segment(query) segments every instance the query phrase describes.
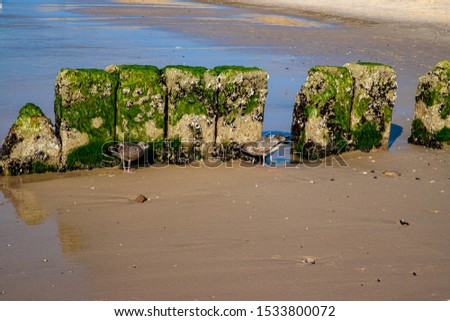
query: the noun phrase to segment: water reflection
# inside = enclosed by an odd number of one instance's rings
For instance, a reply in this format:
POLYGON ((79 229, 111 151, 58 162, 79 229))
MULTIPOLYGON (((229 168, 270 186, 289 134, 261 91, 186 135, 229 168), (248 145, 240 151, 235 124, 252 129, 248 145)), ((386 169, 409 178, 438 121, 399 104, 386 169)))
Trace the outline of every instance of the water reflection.
POLYGON ((60 239, 62 252, 66 254, 80 251, 85 248, 85 242, 84 238, 79 230, 65 223, 60 223, 58 226, 58 234, 60 239))
POLYGON ((66 222, 59 222, 60 213, 51 213, 46 206, 44 206, 35 193, 27 189, 24 184, 49 180, 57 178, 58 173, 47 173, 45 174, 39 174, 14 177, 0 177, 0 188, 3 198, 0 202, 3 206, 7 204, 13 206, 13 211, 8 211, 21 219, 27 225, 34 226, 47 224, 45 220, 56 221, 57 224, 56 242, 61 245, 61 249, 62 253, 69 253, 78 251, 84 248, 85 242, 79 231, 71 226, 66 222))
POLYGON ((75 231, 68 227, 58 225, 56 217, 45 211, 34 196, 25 190, 21 190, 17 184, 5 184, 0 177, 0 295, 0 300, 76 300, 88 298, 88 286, 86 282, 86 268, 72 261, 69 256, 62 255, 78 249, 83 243, 75 231))
POLYGON ((2 191, 5 198, 9 200, 14 207, 18 216, 28 225, 37 225, 43 223, 45 219, 49 215, 49 211, 43 208, 38 198, 34 194, 27 190, 20 187, 19 179, 13 178, 4 178, 3 182, 0 186, 2 191))

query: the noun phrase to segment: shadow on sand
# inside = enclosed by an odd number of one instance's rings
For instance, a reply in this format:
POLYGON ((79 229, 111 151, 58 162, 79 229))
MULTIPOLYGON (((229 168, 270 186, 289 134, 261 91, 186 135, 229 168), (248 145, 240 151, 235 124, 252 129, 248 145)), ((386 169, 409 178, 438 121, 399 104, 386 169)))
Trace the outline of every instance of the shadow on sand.
POLYGON ((388 147, 391 148, 391 147, 398 137, 400 137, 403 131, 403 127, 400 126, 396 124, 391 124, 391 128, 389 140, 388 147))

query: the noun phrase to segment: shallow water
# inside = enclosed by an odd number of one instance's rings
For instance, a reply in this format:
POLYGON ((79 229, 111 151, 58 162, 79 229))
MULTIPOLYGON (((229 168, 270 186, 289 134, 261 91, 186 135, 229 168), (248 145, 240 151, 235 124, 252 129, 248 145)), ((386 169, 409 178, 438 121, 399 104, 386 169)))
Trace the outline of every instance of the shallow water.
MULTIPOLYGON (((120 4, 105 1, 100 4, 87 1, 59 0, 53 1, 39 0, 23 1, 3 1, 3 8, 0 13, 0 139, 3 140, 22 106, 29 102, 39 105, 48 117, 54 120, 53 105, 54 93, 53 88, 56 75, 61 68, 104 68, 111 64, 146 64, 161 67, 172 64, 200 65, 210 68, 220 65, 235 65, 256 66, 264 69, 270 73, 269 87, 264 124, 264 130, 275 130, 290 131, 291 116, 295 96, 306 76, 308 65, 296 62, 308 60, 308 57, 272 54, 263 48, 241 46, 231 47, 216 43, 211 39, 207 39, 185 36, 162 26, 146 26, 131 17, 123 19, 103 14, 83 14, 80 10, 120 4), (286 66, 291 66, 290 73, 299 77, 285 77, 286 66)), ((222 10, 221 7, 208 6, 209 10, 222 10)), ((167 27, 171 24, 169 17, 167 27)))

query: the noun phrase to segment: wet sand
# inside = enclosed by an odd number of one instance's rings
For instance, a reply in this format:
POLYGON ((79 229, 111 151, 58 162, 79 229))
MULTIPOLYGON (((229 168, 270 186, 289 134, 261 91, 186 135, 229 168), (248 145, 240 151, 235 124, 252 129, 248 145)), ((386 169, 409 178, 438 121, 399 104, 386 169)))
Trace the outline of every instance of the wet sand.
MULTIPOLYGON (((293 62, 281 72, 289 78, 294 64, 341 64, 359 59, 384 62, 394 65, 399 74, 399 98, 394 115, 395 133, 390 152, 350 153, 343 156, 343 162, 322 162, 291 168, 244 167, 237 163, 232 166, 179 168, 175 166, 140 168, 128 175, 118 168, 69 173, 34 175, 23 177, 0 177, 0 189, 7 199, 0 204, 0 210, 15 208, 18 217, 9 221, 10 233, 0 235, 0 253, 9 260, 0 262, 0 300, 34 299, 91 300, 450 300, 450 249, 450 217, 448 195, 450 191, 450 150, 433 150, 405 144, 413 111, 414 94, 418 76, 426 72, 439 60, 450 57, 449 32, 440 25, 385 23, 313 13, 305 16, 321 27, 301 27, 281 23, 279 9, 255 8, 241 16, 223 18, 224 11, 212 11, 202 5, 198 8, 182 6, 175 10, 168 0, 154 7, 114 6, 88 9, 83 12, 125 17, 136 15, 136 9, 144 16, 138 23, 151 26, 170 20, 166 28, 188 35, 195 33, 216 43, 233 46, 252 46, 268 53, 292 55, 293 62), (27 243, 20 235, 23 224, 36 227, 48 224, 51 234, 41 231, 27 243), (150 199, 142 204, 133 201, 140 193, 150 199), (49 244, 53 244, 52 253, 46 250, 49 244), (295 61, 297 55, 306 60, 295 61), (198 29, 199 20, 205 23, 198 29)), ((305 14, 293 13, 284 19, 292 21, 305 14)))
MULTIPOLYGON (((20 189, 39 199, 41 205, 60 228, 59 238, 65 257, 79 270, 83 267, 89 290, 83 299, 110 300, 446 300, 450 298, 448 282, 450 268, 449 233, 450 217, 448 198, 450 177, 448 151, 432 151, 412 146, 409 153, 377 152, 368 154, 356 152, 344 155, 345 166, 335 160, 291 168, 243 167, 236 163, 234 167, 202 168, 189 167, 141 168, 128 175, 119 169, 104 169, 66 174, 37 175, 40 182, 26 182, 32 177, 22 178, 20 189), (141 193, 150 200, 142 204, 133 201, 141 193), (406 221, 410 225, 400 225, 400 220, 406 221), (311 258, 316 264, 308 263, 311 258)), ((22 287, 11 287, 1 299, 20 297, 22 287)), ((8 190, 8 183, 19 178, 3 178, 3 190, 8 190)), ((19 213, 29 206, 30 199, 24 198, 19 213)), ((20 284, 22 276, 17 274, 15 281, 20 284)), ((59 299, 73 299, 67 293, 59 299)), ((42 268, 42 262, 37 262, 35 268, 42 268)), ((35 293, 34 299, 46 299, 35 293)))

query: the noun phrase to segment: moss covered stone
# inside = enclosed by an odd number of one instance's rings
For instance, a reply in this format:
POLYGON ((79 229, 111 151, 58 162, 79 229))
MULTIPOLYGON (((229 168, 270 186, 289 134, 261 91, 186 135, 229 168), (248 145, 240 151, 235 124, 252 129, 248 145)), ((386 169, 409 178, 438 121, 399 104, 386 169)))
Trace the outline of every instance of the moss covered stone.
POLYGON ((390 130, 392 119, 392 111, 395 105, 397 84, 396 73, 392 67, 383 64, 373 63, 350 63, 343 66, 348 69, 353 79, 354 85, 352 108, 350 127, 354 133, 352 142, 349 145, 350 148, 362 149, 367 151, 368 145, 359 141, 361 128, 373 128, 374 125, 377 133, 381 134, 381 139, 377 140, 379 135, 374 132, 375 138, 368 140, 374 143, 370 148, 381 148, 387 150, 389 145, 390 130), (369 122, 370 126, 364 126, 369 122))
POLYGON ((346 144, 351 138, 350 120, 353 96, 353 80, 347 68, 330 66, 317 66, 310 69, 308 73, 308 77, 297 96, 294 107, 291 137, 296 147, 294 150, 300 158, 311 159, 345 151, 347 149, 346 144))
MULTIPOLYGON (((194 158, 201 154, 202 147, 206 144, 214 142, 215 136, 215 93, 214 88, 207 87, 205 79, 206 68, 200 67, 176 66, 167 66, 162 71, 162 77, 167 89, 167 129, 166 138, 168 141, 175 140, 182 142, 180 146, 186 150, 183 154, 189 154, 189 158, 194 158)), ((174 155, 179 154, 173 151, 168 153, 174 155)), ((167 146, 172 149, 171 144, 167 146)), ((184 162, 180 160, 176 162, 184 162)))
MULTIPOLYGON (((118 82, 115 76, 103 70, 97 69, 62 69, 57 76, 55 86, 55 112, 56 126, 59 132, 62 144, 62 164, 66 165, 67 158, 70 152, 91 142, 105 142, 114 140, 116 99, 116 93, 118 82)), ((100 156, 101 150, 94 151, 100 156)), ((77 161, 82 164, 82 159, 77 161)))
POLYGON ((2 147, 3 171, 8 175, 15 175, 33 173, 39 173, 47 171, 55 171, 59 169, 60 160, 61 144, 55 133, 55 129, 50 120, 43 113, 39 107, 31 103, 29 103, 22 107, 16 120, 4 141, 2 147))
POLYGON ((411 135, 408 140, 410 143, 437 148, 442 147, 443 143, 449 144, 448 133, 450 129, 450 60, 440 61, 430 72, 419 78, 416 95, 415 112, 414 118, 411 129, 411 135))
POLYGON ((237 66, 221 66, 209 71, 203 67, 169 66, 161 70, 153 66, 121 65, 108 67, 104 70, 96 69, 61 69, 56 78, 54 106, 56 123, 54 128, 37 105, 29 104, 22 109, 3 147, 0 171, 12 174, 39 172, 60 169, 92 168, 111 165, 113 162, 106 151, 107 145, 119 140, 144 141, 153 143, 151 160, 168 159, 176 163, 185 163, 203 157, 207 146, 215 146, 216 142, 238 146, 242 143, 259 139, 261 135, 268 76, 266 72, 257 68, 249 68, 237 66), (30 138, 34 144, 29 144, 30 138))
POLYGON ((265 102, 268 91, 267 87, 268 75, 265 71, 255 67, 229 66, 219 66, 209 71, 210 78, 216 79, 217 93, 217 123, 216 142, 220 144, 227 142, 244 143, 259 140, 262 134, 262 130, 265 102))
POLYGON ((166 89, 161 80, 161 72, 156 66, 123 65, 119 66, 109 66, 106 70, 110 73, 116 76, 119 80, 116 97, 116 139, 121 141, 126 140, 151 142, 164 139, 165 115, 165 107, 166 89))
POLYGON ((291 133, 295 148, 293 149, 294 159, 302 158, 313 159, 354 149, 368 151, 374 148, 388 149, 392 112, 396 98, 397 81, 394 69, 386 65, 367 62, 346 64, 342 67, 326 66, 317 66, 309 70, 308 77, 297 96, 294 107, 292 127, 291 133))

